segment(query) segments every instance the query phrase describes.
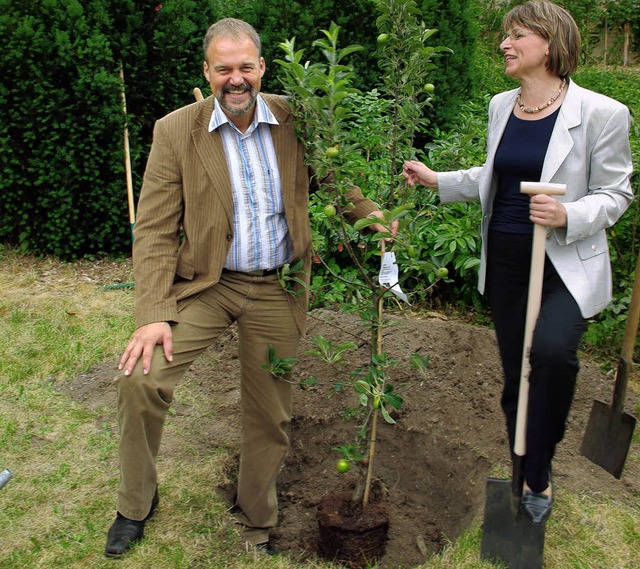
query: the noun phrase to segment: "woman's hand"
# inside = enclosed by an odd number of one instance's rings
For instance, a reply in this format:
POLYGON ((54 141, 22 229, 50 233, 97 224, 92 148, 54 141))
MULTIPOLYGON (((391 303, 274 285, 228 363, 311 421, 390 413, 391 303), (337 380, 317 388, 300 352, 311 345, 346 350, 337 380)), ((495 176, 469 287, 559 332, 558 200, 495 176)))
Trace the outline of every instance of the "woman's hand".
POLYGON ((554 197, 544 194, 534 194, 530 200, 530 220, 534 223, 548 227, 555 228, 566 227, 567 223, 567 215, 565 206, 554 197))
POLYGON ((438 186, 437 173, 418 161, 406 161, 403 166, 403 170, 402 175, 410 186, 418 184, 431 188, 437 188, 438 186))

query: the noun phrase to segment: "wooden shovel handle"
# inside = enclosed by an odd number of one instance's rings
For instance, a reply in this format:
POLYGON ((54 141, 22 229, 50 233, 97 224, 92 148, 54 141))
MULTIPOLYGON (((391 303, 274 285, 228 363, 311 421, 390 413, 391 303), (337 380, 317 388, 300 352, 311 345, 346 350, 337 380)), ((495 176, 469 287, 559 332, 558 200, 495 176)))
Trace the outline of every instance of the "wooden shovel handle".
MULTIPOLYGON (((524 337, 515 434, 514 441, 514 453, 522 458, 526 453, 526 428, 528 405, 530 365, 529 358, 533 335, 540 309, 544 271, 546 236, 546 228, 538 224, 534 224, 532 251, 524 337)), ((563 195, 566 191, 566 186, 562 184, 539 183, 533 182, 521 182, 521 192, 532 195, 538 194, 557 195, 563 195)))
POLYGON ((193 89, 193 93, 196 100, 196 101, 200 101, 204 99, 204 97, 202 93, 200 88, 197 87, 193 89))
POLYGON ((566 192, 566 185, 564 184, 551 183, 535 182, 521 182, 521 193, 527 194, 529 195, 542 194, 554 196, 555 195, 564 195, 566 192))
POLYGON ((629 374, 633 359, 633 355, 640 317, 640 256, 639 254, 636 267, 631 299, 624 332, 621 354, 617 370, 612 403, 611 405, 613 412, 617 414, 621 413, 624 403, 629 374))
POLYGON ((636 267, 631 299, 627 318, 621 354, 626 361, 630 363, 632 361, 639 321, 640 321, 640 256, 639 254, 636 267))

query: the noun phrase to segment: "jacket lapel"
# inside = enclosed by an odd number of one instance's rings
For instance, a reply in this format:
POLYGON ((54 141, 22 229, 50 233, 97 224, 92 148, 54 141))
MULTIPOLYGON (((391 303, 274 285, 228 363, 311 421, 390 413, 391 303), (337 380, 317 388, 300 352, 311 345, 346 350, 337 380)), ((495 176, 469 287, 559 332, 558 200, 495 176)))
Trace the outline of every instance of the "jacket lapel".
POLYGON ((581 121, 581 111, 582 99, 579 88, 572 81, 569 85, 565 99, 563 102, 552 133, 545 158, 543 170, 541 174, 541 181, 546 182, 551 181, 565 160, 572 149, 574 143, 569 130, 579 125, 581 121))
POLYGON ((279 169, 282 196, 285 207, 286 216, 289 223, 293 221, 295 211, 294 202, 296 175, 295 169, 296 165, 295 154, 298 150, 290 143, 295 140, 290 131, 293 127, 292 118, 289 112, 287 112, 279 105, 275 99, 268 95, 262 95, 269 108, 276 118, 279 124, 271 127, 271 134, 279 169))
POLYGON ((491 202, 493 198, 493 194, 496 188, 494 181, 494 163, 496 151, 501 140, 508 121, 513 111, 518 90, 517 89, 507 93, 497 103, 495 109, 492 109, 489 126, 487 153, 487 159, 483 168, 482 173, 483 180, 480 183, 481 200, 491 202))
POLYGON ((213 189, 218 197, 231 224, 233 220, 233 205, 230 179, 223 145, 219 132, 208 132, 208 125, 213 111, 214 101, 211 96, 203 104, 196 118, 196 128, 192 131, 191 135, 194 146, 204 168, 212 181, 213 189))
POLYGON ((487 155, 494 157, 502 137, 507 124, 512 114, 515 103, 518 90, 516 89, 506 94, 497 106, 494 112, 495 119, 490 126, 491 130, 489 140, 489 146, 487 149, 487 155))

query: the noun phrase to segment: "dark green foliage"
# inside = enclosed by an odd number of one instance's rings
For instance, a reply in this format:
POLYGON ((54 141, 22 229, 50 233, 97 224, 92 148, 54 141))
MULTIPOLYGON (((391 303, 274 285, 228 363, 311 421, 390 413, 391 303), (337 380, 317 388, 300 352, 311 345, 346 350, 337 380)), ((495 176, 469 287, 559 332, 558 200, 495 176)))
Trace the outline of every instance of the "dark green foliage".
MULTIPOLYGON (((137 198, 148 153, 154 121, 170 111, 193 101, 192 88, 198 86, 209 94, 202 72, 201 40, 208 26, 222 16, 236 16, 253 23, 262 37, 268 69, 263 84, 264 91, 281 91, 275 60, 280 41, 296 35, 298 47, 308 47, 319 29, 328 28, 332 20, 342 27, 344 44, 359 43, 364 49, 352 57, 360 90, 378 87, 381 72, 375 59, 378 11, 373 0, 358 0, 347 3, 336 0, 306 1, 276 0, 73 0, 0 0, 0 29, 4 42, 0 99, 4 113, 0 128, 1 189, 4 199, 0 211, 0 239, 36 254, 52 253, 68 259, 99 254, 121 255, 129 252, 130 236, 123 144, 124 117, 122 111, 120 67, 124 73, 134 191, 137 198)), ((428 7, 428 25, 441 26, 456 39, 439 34, 436 42, 457 47, 456 58, 465 51, 456 46, 473 44, 472 26, 457 20, 466 16, 472 0, 461 0, 428 7)), ((450 119, 459 100, 457 85, 466 90, 467 63, 451 60, 438 95, 434 121, 450 119)))
MULTIPOLYGON (((417 243, 423 251, 429 251, 438 266, 450 266, 452 282, 435 290, 434 294, 441 305, 453 305, 482 307, 484 303, 477 291, 477 273, 479 262, 481 241, 480 230, 481 211, 479 202, 440 205, 436 191, 424 189, 422 207, 430 207, 430 220, 424 226, 417 243)), ((482 165, 486 156, 486 125, 489 98, 463 103, 460 110, 456 126, 449 130, 434 128, 432 132, 432 141, 425 146, 421 159, 436 171, 446 171, 469 168, 482 165)))
POLYGON ((372 0, 352 0, 348 2, 341 0, 246 0, 239 2, 227 2, 225 15, 244 19, 253 25, 260 34, 263 45, 263 52, 268 68, 263 83, 263 90, 273 92, 281 92, 282 88, 276 75, 279 71, 271 63, 281 56, 279 43, 286 39, 295 38, 296 48, 309 51, 312 41, 317 38, 318 30, 329 28, 332 21, 341 27, 341 40, 344 45, 356 43, 364 47, 363 52, 353 57, 352 63, 360 82, 359 88, 365 88, 376 83, 378 79, 376 64, 371 60, 376 47, 376 31, 375 20, 377 16, 372 0))
POLYGON ((52 252, 66 257, 71 251, 83 250, 93 238, 100 244, 96 249, 109 251, 127 229, 126 224, 118 222, 108 204, 118 192, 116 177, 124 179, 121 154, 116 166, 112 148, 121 148, 122 119, 119 114, 117 74, 108 72, 113 66, 113 55, 103 32, 107 18, 103 12, 97 11, 88 18, 80 2, 57 2, 53 0, 30 3, 6 0, 1 4, 0 33, 6 42, 1 56, 3 69, 0 100, 5 116, 0 127, 0 159, 4 167, 0 187, 3 197, 0 213, 0 238, 14 242, 33 252, 52 252))
POLYGON ((148 146, 150 140, 148 136, 155 120, 177 108, 194 101, 192 90, 195 86, 204 87, 206 83, 202 69, 202 39, 209 25, 221 17, 215 1, 189 0, 171 0, 167 2, 119 0, 129 5, 130 10, 127 17, 120 16, 128 30, 122 39, 122 45, 126 79, 128 84, 127 101, 129 114, 135 116, 134 125, 143 130, 141 134, 148 146))
POLYGON ((210 16, 198 1, 176 0, 161 9, 158 2, 123 0, 45 0, 34 2, 0 0, 0 35, 5 39, 1 57, 0 101, 4 114, 0 127, 0 162, 2 166, 0 220, 0 239, 37 254, 54 254, 67 259, 88 255, 127 253, 130 242, 124 159, 120 64, 124 65, 135 183, 138 188, 154 120, 167 112, 190 101, 194 78, 201 67, 198 47, 210 16))
POLYGON ((384 0, 377 2, 380 15, 377 21, 378 29, 388 38, 378 48, 378 65, 381 71, 380 91, 390 107, 380 114, 387 123, 389 141, 384 150, 384 158, 388 159, 389 193, 381 204, 392 205, 406 185, 396 182, 402 169, 402 163, 411 152, 417 134, 425 132, 429 121, 424 119, 426 109, 432 108, 432 90, 438 68, 435 61, 441 62, 453 54, 448 46, 433 46, 439 39, 436 29, 428 26, 422 18, 422 14, 415 3, 401 0, 384 0))
POLYGON ((597 67, 585 67, 578 70, 573 76, 576 82, 582 86, 611 97, 625 104, 638 119, 640 114, 640 79, 637 69, 612 68, 612 67, 603 68, 597 67))
POLYGON ((442 55, 436 63, 432 82, 437 86, 433 107, 426 115, 435 124, 442 127, 450 127, 456 122, 457 114, 462 104, 472 99, 477 93, 474 88, 476 84, 477 74, 475 63, 475 51, 478 32, 478 18, 482 9, 481 4, 470 0, 423 0, 421 6, 423 19, 428 27, 438 29, 437 42, 450 48, 454 53, 442 55))

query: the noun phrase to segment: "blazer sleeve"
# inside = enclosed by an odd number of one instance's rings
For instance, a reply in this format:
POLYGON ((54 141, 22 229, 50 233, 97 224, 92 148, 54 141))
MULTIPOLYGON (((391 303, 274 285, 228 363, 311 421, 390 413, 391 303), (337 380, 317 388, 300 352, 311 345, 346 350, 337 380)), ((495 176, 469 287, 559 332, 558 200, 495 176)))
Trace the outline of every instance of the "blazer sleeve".
POLYGON ((135 310, 137 327, 150 323, 163 321, 172 322, 177 320, 177 301, 171 290, 176 273, 177 255, 179 244, 179 232, 183 209, 182 190, 182 177, 178 161, 171 146, 170 138, 163 120, 158 120, 154 127, 153 140, 145 172, 134 231, 133 256, 133 265, 136 290, 135 310))
POLYGON ((479 197, 479 180, 483 167, 473 167, 472 169, 438 173, 438 190, 441 203, 463 202, 476 201, 479 197))
POLYGON ((616 104, 612 111, 608 109, 597 109, 585 120, 594 122, 592 129, 592 139, 588 141, 589 149, 589 162, 583 166, 588 169, 588 188, 585 196, 575 201, 565 203, 567 214, 567 226, 562 237, 562 231, 555 231, 561 243, 567 244, 587 238, 602 230, 612 226, 622 215, 633 199, 630 180, 633 169, 629 139, 629 127, 630 121, 628 109, 620 104, 616 104))

